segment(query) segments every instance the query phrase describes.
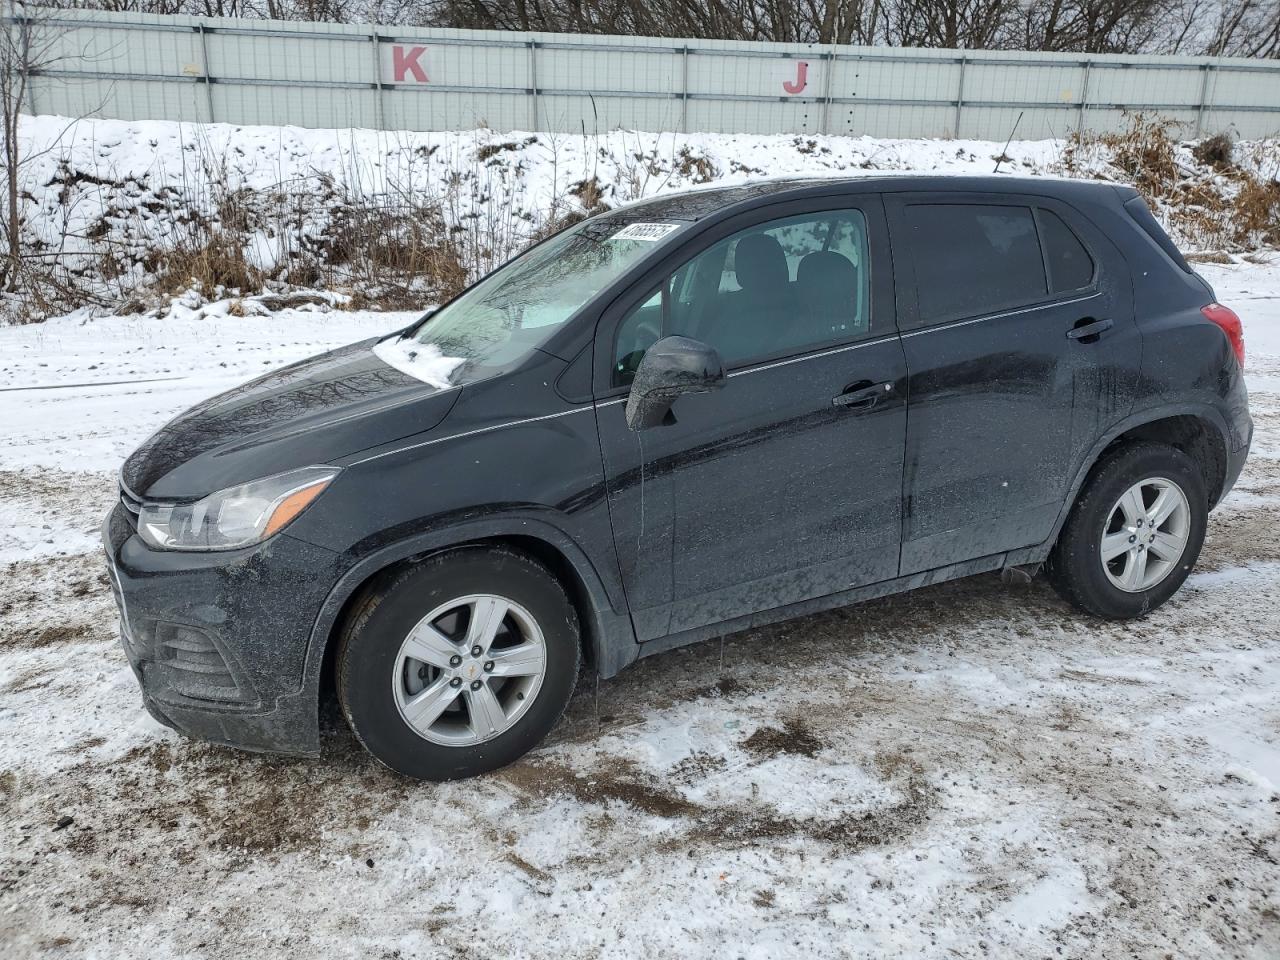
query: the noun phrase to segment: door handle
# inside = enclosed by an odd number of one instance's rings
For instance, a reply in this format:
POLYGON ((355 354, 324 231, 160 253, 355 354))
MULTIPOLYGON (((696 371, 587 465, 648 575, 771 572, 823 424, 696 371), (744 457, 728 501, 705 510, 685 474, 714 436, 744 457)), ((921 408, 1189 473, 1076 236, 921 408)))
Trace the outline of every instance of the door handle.
POLYGON ((1093 342, 1113 326, 1113 320, 1109 318, 1099 319, 1084 318, 1066 332, 1067 338, 1078 342, 1082 341, 1093 342))
POLYGON ((875 406, 881 398, 885 398, 893 392, 894 388, 893 382, 874 383, 863 380, 850 385, 841 393, 832 398, 832 406, 858 410, 866 410, 875 406))

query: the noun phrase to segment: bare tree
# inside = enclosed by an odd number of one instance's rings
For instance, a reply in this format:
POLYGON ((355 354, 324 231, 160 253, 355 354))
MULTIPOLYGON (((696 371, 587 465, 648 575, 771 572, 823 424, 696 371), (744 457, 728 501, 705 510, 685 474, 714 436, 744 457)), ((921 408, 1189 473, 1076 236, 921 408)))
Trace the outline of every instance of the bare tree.
POLYGON ((1234 56, 1280 58, 1280 4, 1272 0, 1224 0, 1214 25, 1207 52, 1216 56, 1234 56))
MULTIPOLYGON (((24 200, 27 196, 24 187, 24 170, 58 147, 64 137, 78 123, 78 117, 67 120, 56 135, 50 138, 37 150, 24 149, 21 134, 21 118, 24 112, 33 113, 31 79, 54 69, 67 58, 61 48, 59 31, 53 21, 56 12, 46 8, 28 8, 16 0, 4 0, 3 30, 0 34, 0 159, 4 180, 3 211, 0 223, 3 245, 0 251, 0 291, 11 294, 20 289, 31 298, 41 302, 53 279, 59 252, 38 250, 39 243, 25 236, 24 200), (34 269, 43 259, 46 268, 34 269)), ((104 94, 103 100, 84 114, 97 112, 110 94, 104 94)), ((83 51, 76 58, 85 59, 83 51)))
POLYGON ((1178 53, 1280 58, 1280 3, 1275 0, 45 0, 49 5, 118 11, 454 27, 460 28, 749 40, 980 49, 1018 49, 1092 53, 1178 53))
MULTIPOLYGON (((1189 8, 1164 0, 1033 0, 1023 10, 1020 43, 1025 49, 1093 53, 1126 53, 1155 52, 1169 45, 1161 41, 1179 30, 1179 19, 1189 8)), ((1204 5, 1193 8, 1198 16, 1203 16, 1204 5)), ((1181 26, 1183 32, 1191 29, 1181 26)))
POLYGON ((50 65, 55 39, 37 18, 26 15, 23 6, 14 0, 10 0, 6 9, 6 21, 0 46, 0 131, 5 190, 3 266, 0 266, 0 288, 7 292, 15 291, 21 281, 23 256, 22 241, 22 212, 19 175, 24 160, 19 139, 20 116, 28 102, 30 78, 34 72, 50 65))
POLYGON ((889 18, 888 39, 897 46, 984 49, 1000 46, 1017 10, 1014 0, 897 0, 889 18))

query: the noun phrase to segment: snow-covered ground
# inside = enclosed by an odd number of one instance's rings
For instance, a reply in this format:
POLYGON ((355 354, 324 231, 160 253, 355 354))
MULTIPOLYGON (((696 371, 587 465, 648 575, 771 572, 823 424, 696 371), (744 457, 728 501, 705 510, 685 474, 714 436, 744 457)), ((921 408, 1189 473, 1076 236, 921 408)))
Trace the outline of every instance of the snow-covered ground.
POLYGON ((1239 486, 1212 518, 1200 568, 1177 598, 1142 622, 1104 625, 1066 608, 1039 580, 1027 587, 984 576, 756 631, 647 660, 597 689, 587 681, 549 743, 515 766, 482 779, 437 786, 402 781, 367 759, 332 717, 322 761, 262 758, 183 740, 146 718, 118 642, 96 534, 121 457, 173 413, 264 368, 407 322, 408 315, 283 311, 267 317, 230 317, 224 306, 175 311, 163 320, 69 318, 0 332, 0 940, 6 957, 471 957, 1257 957, 1280 957, 1280 410, 1280 262, 1203 268, 1245 322, 1256 444, 1239 486))

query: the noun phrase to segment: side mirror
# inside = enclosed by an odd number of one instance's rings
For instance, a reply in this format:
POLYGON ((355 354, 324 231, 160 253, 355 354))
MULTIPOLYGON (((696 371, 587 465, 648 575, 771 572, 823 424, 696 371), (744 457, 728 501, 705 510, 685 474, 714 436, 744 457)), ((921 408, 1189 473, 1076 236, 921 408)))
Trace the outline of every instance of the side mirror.
POLYGON ((664 420, 676 398, 684 394, 708 392, 723 387, 725 380, 723 363, 717 351, 705 343, 681 336, 668 336, 657 341, 646 351, 636 370, 626 405, 626 423, 632 431, 655 427, 664 420))

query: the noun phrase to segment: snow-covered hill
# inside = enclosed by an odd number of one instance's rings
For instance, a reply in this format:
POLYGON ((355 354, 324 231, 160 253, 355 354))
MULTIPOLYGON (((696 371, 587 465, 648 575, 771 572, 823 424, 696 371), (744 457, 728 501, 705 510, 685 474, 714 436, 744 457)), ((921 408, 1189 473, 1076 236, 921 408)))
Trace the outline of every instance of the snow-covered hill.
POLYGON ((777 176, 816 175, 849 176, 890 171, 985 173, 1084 176, 1138 183, 1186 249, 1246 249, 1280 241, 1265 211, 1280 213, 1280 141, 1238 142, 1217 165, 1197 159, 1193 144, 1176 144, 1159 123, 1136 117, 1132 135, 1104 140, 1022 141, 1009 144, 962 140, 892 140, 848 137, 655 134, 617 131, 593 137, 487 131, 418 133, 88 120, 40 116, 22 119, 23 163, 19 177, 25 246, 43 271, 41 295, 18 304, 31 320, 87 302, 102 310, 139 312, 195 286, 205 298, 270 289, 319 289, 351 298, 350 305, 405 309, 452 290, 570 218, 658 193, 777 176), (1236 211, 1235 199, 1249 191, 1250 208, 1265 212, 1256 224, 1236 211))

